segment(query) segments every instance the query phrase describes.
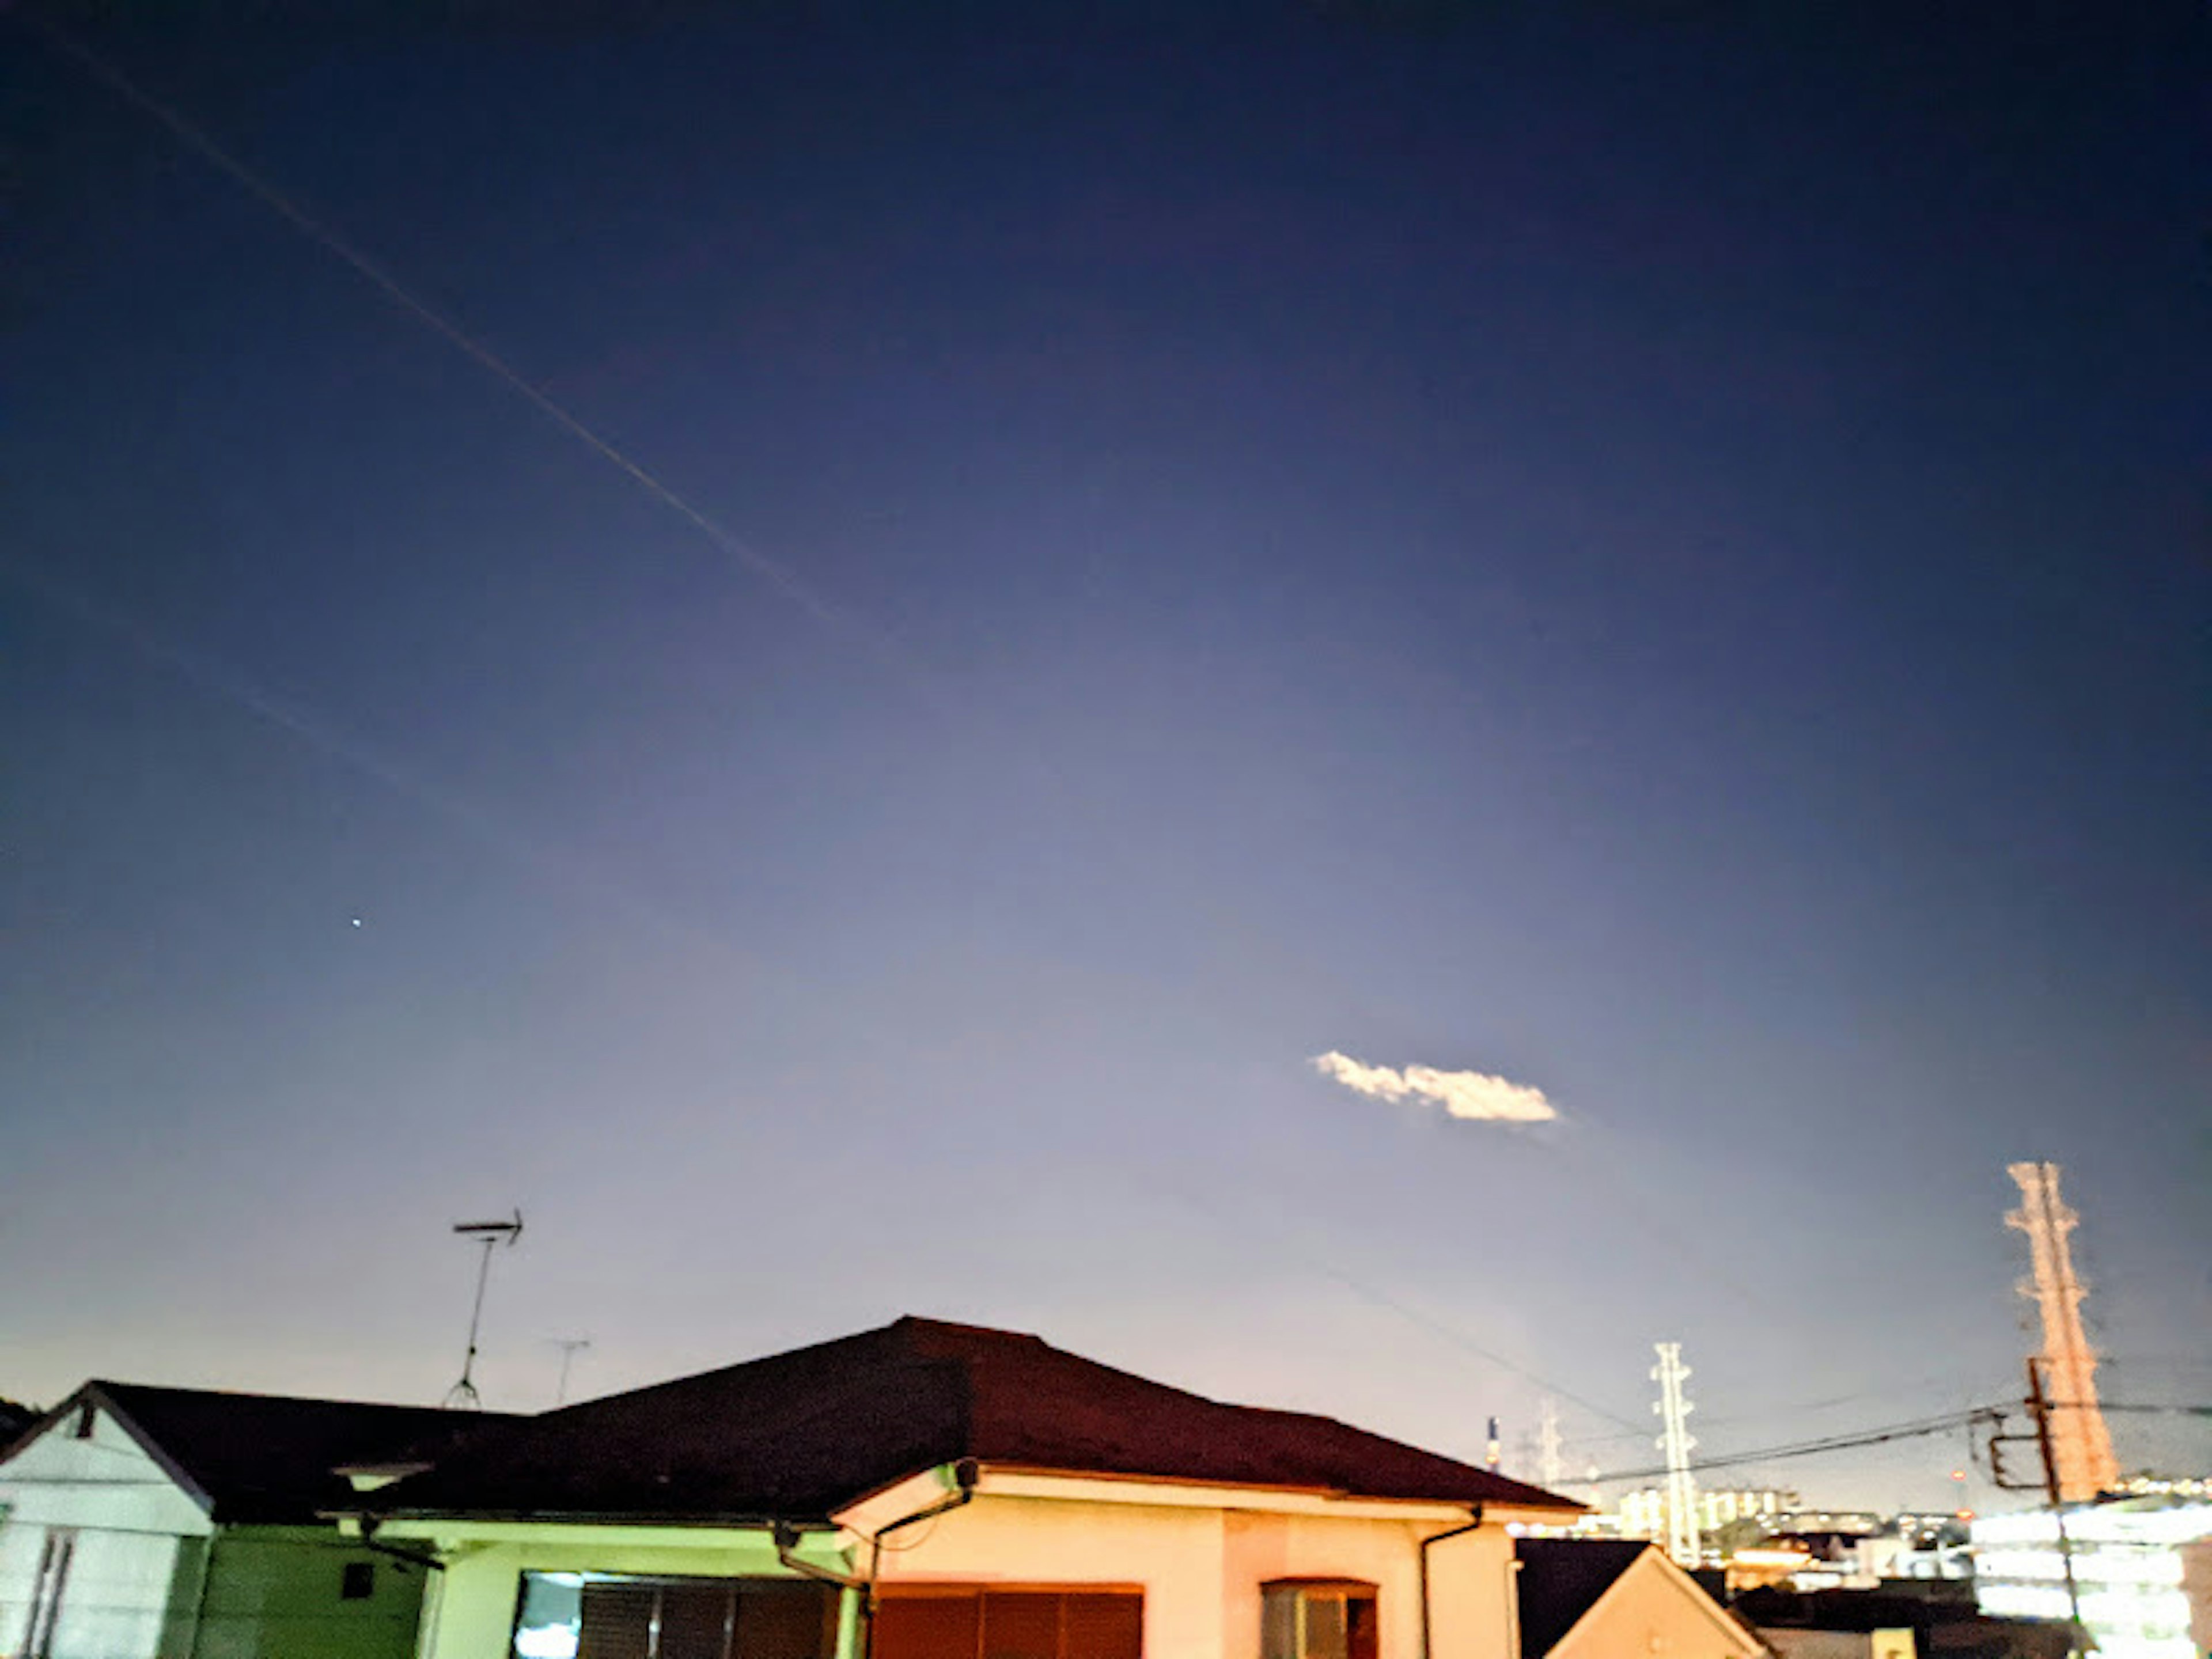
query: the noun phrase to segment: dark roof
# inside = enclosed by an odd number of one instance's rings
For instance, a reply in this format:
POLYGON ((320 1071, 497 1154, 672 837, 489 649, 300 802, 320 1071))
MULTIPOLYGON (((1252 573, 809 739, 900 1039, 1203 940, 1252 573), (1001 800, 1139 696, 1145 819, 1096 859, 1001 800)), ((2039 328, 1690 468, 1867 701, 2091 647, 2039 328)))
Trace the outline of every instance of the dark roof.
POLYGON ((1651 1546, 1644 1540, 1522 1538, 1515 1540, 1519 1569, 1516 1575, 1522 1659, 1543 1659, 1592 1607, 1651 1546))
POLYGON ((908 1317, 869 1332, 514 1422, 364 1501, 380 1514, 438 1513, 619 1519, 823 1520, 864 1496, 932 1468, 964 1459, 1036 1470, 1340 1492, 1369 1497, 1576 1510, 1572 1501, 1318 1416, 1225 1405, 1066 1353, 1030 1335, 908 1317))
POLYGON ((347 1504, 352 1495, 350 1483, 333 1471, 349 1465, 428 1460, 451 1452, 496 1425, 517 1420, 488 1413, 98 1382, 88 1383, 53 1414, 57 1419, 89 1398, 112 1413, 171 1474, 210 1504, 218 1522, 274 1523, 309 1521, 347 1504))

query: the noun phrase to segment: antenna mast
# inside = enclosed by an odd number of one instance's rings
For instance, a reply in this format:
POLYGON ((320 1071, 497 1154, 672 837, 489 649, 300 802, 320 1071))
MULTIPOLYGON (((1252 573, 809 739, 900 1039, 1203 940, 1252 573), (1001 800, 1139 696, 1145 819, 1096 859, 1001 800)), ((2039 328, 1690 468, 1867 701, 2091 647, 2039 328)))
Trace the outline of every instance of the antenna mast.
POLYGON ((579 1351, 590 1349, 593 1344, 588 1336, 552 1339, 552 1344, 561 1351, 561 1357, 555 1403, 556 1408, 564 1404, 573 1360, 579 1351))
POLYGON ((1547 1395, 1541 1401, 1539 1429, 1540 1483, 1546 1491, 1558 1492, 1564 1479, 1561 1442, 1557 1400, 1547 1395))
POLYGON ((448 1409, 482 1409, 482 1400, 473 1380, 473 1365, 478 1352, 478 1336, 490 1262, 495 1247, 503 1243, 511 1248, 523 1233, 523 1219, 518 1207, 508 1220, 455 1223, 452 1232, 481 1243, 482 1249, 461 1376, 447 1395, 442 1403, 448 1409))

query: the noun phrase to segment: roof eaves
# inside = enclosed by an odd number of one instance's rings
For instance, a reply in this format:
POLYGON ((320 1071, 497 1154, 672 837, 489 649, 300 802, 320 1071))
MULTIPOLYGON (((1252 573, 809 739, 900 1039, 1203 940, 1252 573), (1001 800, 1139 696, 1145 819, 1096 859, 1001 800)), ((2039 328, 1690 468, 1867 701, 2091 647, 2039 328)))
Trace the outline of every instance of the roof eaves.
POLYGON ((830 1516, 815 1513, 647 1513, 636 1511, 553 1511, 529 1509, 504 1510, 494 1507, 463 1509, 383 1509, 366 1504, 319 1511, 321 1519, 359 1522, 368 1533, 387 1523, 580 1526, 643 1528, 675 1528, 738 1530, 765 1529, 788 1525, 805 1530, 837 1531, 839 1524, 830 1516))
POLYGON ((197 1478, 132 1417, 111 1390, 129 1385, 112 1384, 95 1379, 86 1382, 70 1400, 55 1410, 58 1417, 84 1400, 93 1401, 111 1416, 140 1449, 214 1521, 225 1520, 216 1499, 197 1478))

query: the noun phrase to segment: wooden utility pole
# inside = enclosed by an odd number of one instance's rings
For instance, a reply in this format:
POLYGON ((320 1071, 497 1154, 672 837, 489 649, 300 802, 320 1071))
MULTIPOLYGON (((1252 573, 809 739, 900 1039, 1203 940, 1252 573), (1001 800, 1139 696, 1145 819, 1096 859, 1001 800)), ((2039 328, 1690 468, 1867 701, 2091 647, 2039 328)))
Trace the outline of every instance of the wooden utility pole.
POLYGON ((2033 1355, 2026 1361, 2028 1391, 2027 1404, 2033 1423, 2044 1478, 2044 1490, 2057 1529, 2057 1540, 2068 1601, 2071 1629, 2077 1640, 2081 1625, 2080 1599, 2051 1427, 2051 1406, 2043 1382, 2043 1361, 2033 1355))

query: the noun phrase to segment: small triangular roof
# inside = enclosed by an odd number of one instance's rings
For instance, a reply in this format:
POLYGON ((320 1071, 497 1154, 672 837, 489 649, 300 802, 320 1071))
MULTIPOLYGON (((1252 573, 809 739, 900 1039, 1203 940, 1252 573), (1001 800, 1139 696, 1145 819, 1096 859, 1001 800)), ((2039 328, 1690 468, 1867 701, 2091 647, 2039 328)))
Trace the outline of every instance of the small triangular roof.
POLYGON ((495 1425, 515 1420, 501 1415, 427 1407, 174 1388, 96 1380, 86 1383, 8 1448, 7 1458, 91 1404, 115 1421, 199 1507, 219 1523, 308 1522, 344 1504, 352 1488, 337 1469, 352 1465, 428 1461, 449 1453, 495 1425))
POLYGON ((347 1505, 383 1516, 437 1515, 610 1521, 825 1521, 859 1500, 930 1468, 969 1459, 1006 1468, 1576 1512, 1573 1501, 1324 1417, 1222 1403, 1067 1353, 1030 1334, 907 1316, 878 1329, 522 1419, 442 1458, 437 1466, 347 1505))
POLYGON ((1645 1540, 1522 1537, 1515 1541, 1519 1569, 1515 1577, 1518 1602, 1522 1659, 1543 1659, 1651 1546, 1645 1540))

